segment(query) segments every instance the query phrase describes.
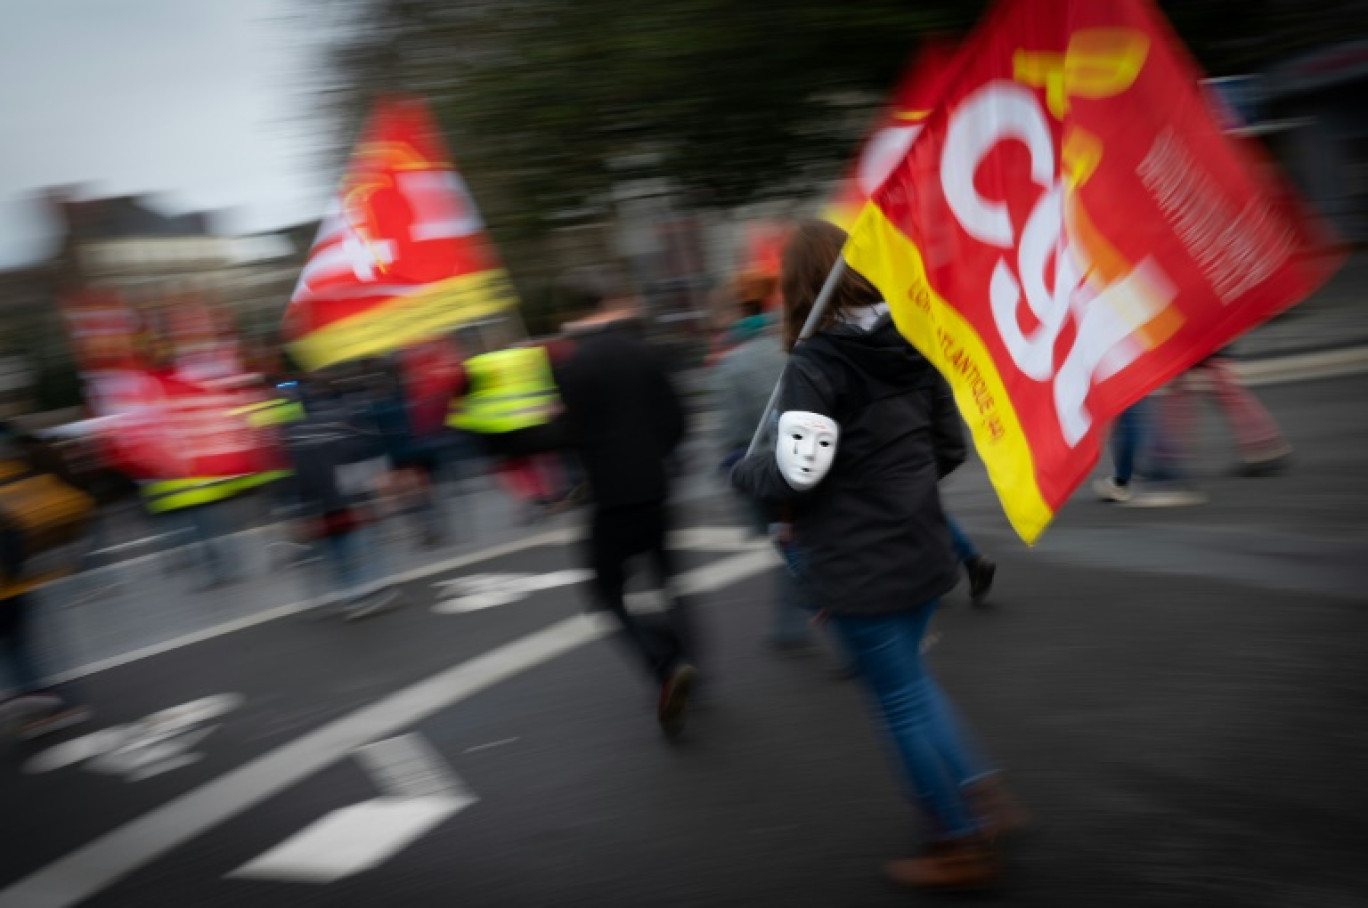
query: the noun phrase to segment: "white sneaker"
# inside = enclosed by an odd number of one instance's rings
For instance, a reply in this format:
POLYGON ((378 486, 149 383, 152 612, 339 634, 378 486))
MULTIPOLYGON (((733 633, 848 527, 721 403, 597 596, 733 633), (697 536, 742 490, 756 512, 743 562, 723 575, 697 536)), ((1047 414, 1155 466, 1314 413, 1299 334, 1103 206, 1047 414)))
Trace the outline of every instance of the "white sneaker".
POLYGON ((1207 494, 1197 490, 1188 488, 1153 488, 1140 490, 1121 503, 1123 507, 1134 508, 1163 508, 1197 506, 1208 502, 1207 494))
POLYGON ((343 611, 343 620, 352 621, 378 614, 396 604, 400 596, 400 590, 390 587, 366 595, 348 606, 343 611))
POLYGON ((17 730, 17 735, 20 740, 28 741, 63 730, 85 721, 90 717, 90 710, 83 706, 72 706, 62 703, 57 708, 39 713, 20 723, 17 730))
POLYGON ((1132 491, 1128 485, 1123 485, 1117 482, 1113 476, 1095 480, 1092 487, 1099 500, 1122 503, 1130 501, 1133 496, 1132 491))
POLYGON ((1291 447, 1284 442, 1257 455, 1244 458, 1237 469, 1237 475, 1246 476, 1268 476, 1284 471, 1290 463, 1293 451, 1291 447))

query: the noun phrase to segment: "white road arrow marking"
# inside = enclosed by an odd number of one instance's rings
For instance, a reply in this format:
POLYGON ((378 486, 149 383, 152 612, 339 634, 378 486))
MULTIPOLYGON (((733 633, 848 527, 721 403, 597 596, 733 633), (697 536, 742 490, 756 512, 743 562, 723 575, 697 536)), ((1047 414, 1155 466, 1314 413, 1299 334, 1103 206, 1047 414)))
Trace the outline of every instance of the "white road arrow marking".
POLYGON ((539 575, 506 573, 479 574, 445 580, 433 584, 443 599, 433 606, 433 611, 440 614, 453 614, 470 612, 504 605, 523 600, 534 592, 584 582, 592 577, 592 572, 582 569, 568 569, 539 575))
POLYGON ((377 867, 465 806, 461 800, 437 796, 418 798, 379 798, 334 811, 270 851, 229 874, 230 878, 277 880, 325 884, 377 867))
MULTIPOLYGON (((437 581, 431 585, 438 591, 439 600, 432 608, 437 614, 460 614, 502 606, 523 600, 535 592, 589 581, 593 575, 588 569, 565 569, 541 574, 513 573, 481 573, 437 581)), ((670 534, 669 547, 674 550, 727 552, 763 550, 770 546, 767 540, 757 538, 748 529, 735 527, 697 527, 678 530, 670 534)), ((645 590, 627 594, 626 604, 632 612, 659 612, 666 608, 668 595, 662 590, 645 590)))
POLYGON ((141 781, 199 761, 203 755, 191 750, 220 726, 204 724, 238 708, 244 700, 239 694, 222 694, 204 698, 154 713, 137 722, 115 726, 70 740, 38 753, 26 763, 24 768, 27 773, 49 772, 80 763, 88 770, 113 775, 122 775, 130 782, 141 781))
POLYGON ((455 795, 469 798, 472 803, 478 799, 471 794, 423 736, 415 732, 380 741, 358 748, 355 755, 383 793, 393 797, 416 797, 436 795, 455 795))
POLYGON ((325 884, 377 867, 459 811, 478 802, 422 736, 411 733, 361 746, 354 753, 384 796, 333 811, 300 832, 231 873, 230 878, 281 880, 325 884))

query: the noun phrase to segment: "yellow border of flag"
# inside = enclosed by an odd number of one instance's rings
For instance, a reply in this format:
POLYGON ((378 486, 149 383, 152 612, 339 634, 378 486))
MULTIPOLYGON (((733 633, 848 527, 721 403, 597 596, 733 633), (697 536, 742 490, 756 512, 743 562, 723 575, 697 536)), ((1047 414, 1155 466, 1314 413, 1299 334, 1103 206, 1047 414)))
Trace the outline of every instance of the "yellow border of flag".
POLYGON ((392 298, 376 306, 315 330, 293 342, 289 348, 300 364, 311 371, 355 359, 383 354, 506 310, 517 308, 517 295, 502 267, 458 276, 427 285, 416 293, 392 298))
POLYGON ((1030 446, 1015 410, 980 334, 930 285, 918 247, 889 220, 878 206, 869 202, 863 209, 844 250, 845 261, 875 285, 887 301, 900 332, 949 380, 961 414, 965 415, 977 448, 1012 526, 1027 543, 1033 543, 1054 516, 1038 488, 1030 446))

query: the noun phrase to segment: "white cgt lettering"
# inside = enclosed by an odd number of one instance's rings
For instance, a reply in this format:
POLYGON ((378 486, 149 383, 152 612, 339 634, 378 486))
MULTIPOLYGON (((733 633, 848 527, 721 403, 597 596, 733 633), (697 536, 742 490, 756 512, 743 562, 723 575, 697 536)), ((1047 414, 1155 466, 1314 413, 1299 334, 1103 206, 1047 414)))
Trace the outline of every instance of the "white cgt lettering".
POLYGON ((998 333, 1019 371, 1036 382, 1051 382, 1057 417, 1064 440, 1073 447, 1093 424, 1084 401, 1098 371, 1110 374, 1134 360, 1143 349, 1131 335, 1167 304, 1174 293, 1156 264, 1145 261, 1146 276, 1137 280, 1135 271, 1096 291, 1084 284, 1091 267, 1086 250, 1068 241, 1065 229, 1066 186, 1056 173, 1056 156, 1049 120, 1032 90, 1011 81, 995 81, 974 92, 951 116, 941 160, 941 183, 949 207, 965 231, 985 244, 1016 253, 1015 269, 1005 254, 994 266, 989 287, 991 310, 998 333), (1018 238, 1005 201, 982 196, 975 180, 980 165, 1000 143, 1017 140, 1028 148, 1031 181, 1043 190, 1018 238), (1072 309, 1079 327, 1058 371, 1054 366, 1056 345, 1072 309), (1017 312, 1023 296, 1037 324, 1029 333, 1023 330, 1017 312))

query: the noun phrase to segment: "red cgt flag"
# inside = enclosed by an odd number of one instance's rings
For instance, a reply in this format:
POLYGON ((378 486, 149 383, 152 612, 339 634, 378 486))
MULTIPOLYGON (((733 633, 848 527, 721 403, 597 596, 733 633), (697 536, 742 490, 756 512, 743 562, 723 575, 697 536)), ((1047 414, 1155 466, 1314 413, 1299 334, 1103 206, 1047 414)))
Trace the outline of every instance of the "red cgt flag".
POLYGON ((1109 419, 1241 333, 1306 296, 1335 269, 1326 233, 1288 201, 1250 145, 1225 137, 1200 93, 1198 71, 1147 0, 1005 0, 973 34, 923 129, 895 170, 864 208, 844 252, 848 263, 875 283, 888 301, 902 333, 947 376, 1009 519, 1024 540, 1033 541, 1093 467, 1109 419))
POLYGON ((517 305, 516 296, 484 232, 480 215, 458 172, 450 162, 422 102, 392 99, 377 104, 335 198, 331 202, 285 315, 285 329, 294 355, 306 368, 315 369, 354 359, 387 353, 517 305))

